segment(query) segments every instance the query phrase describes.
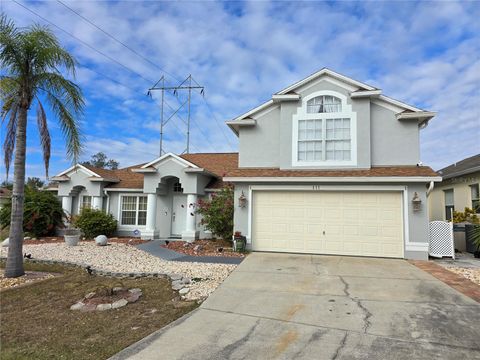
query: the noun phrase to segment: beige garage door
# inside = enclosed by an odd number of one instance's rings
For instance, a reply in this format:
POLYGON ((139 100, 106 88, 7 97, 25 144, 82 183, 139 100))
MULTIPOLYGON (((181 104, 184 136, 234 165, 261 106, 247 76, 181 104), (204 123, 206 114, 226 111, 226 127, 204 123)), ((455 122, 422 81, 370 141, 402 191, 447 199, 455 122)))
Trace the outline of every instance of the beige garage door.
POLYGON ((353 192, 263 191, 254 191, 252 221, 252 250, 264 251, 310 253, 403 258, 403 230, 402 197, 401 192, 353 192))

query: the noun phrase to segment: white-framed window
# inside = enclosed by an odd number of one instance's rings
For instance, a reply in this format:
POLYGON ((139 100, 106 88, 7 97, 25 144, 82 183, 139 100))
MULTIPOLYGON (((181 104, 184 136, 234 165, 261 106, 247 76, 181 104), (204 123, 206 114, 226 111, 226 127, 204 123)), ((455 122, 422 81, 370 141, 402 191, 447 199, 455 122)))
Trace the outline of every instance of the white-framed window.
POLYGON ((81 206, 80 208, 82 209, 87 208, 89 209, 92 208, 92 196, 83 195, 82 197, 81 206))
POLYGON ((303 99, 301 107, 293 117, 292 160, 292 166, 356 166, 356 113, 353 112, 344 95, 329 91, 323 91, 308 96, 303 99))
POLYGON ((444 190, 445 214, 445 219, 448 220, 452 220, 453 218, 454 204, 454 190, 452 189, 447 189, 449 190, 444 190))
POLYGON ((175 182, 173 185, 173 192, 176 193, 183 193, 183 191, 182 184, 179 182, 175 182))
POLYGON ((480 187, 478 183, 476 184, 474 184, 470 185, 471 193, 471 201, 472 205, 471 207, 478 215, 480 212, 480 187))
POLYGON ((142 226, 146 225, 147 203, 147 196, 125 195, 121 197, 121 202, 120 213, 121 225, 135 225, 142 226))

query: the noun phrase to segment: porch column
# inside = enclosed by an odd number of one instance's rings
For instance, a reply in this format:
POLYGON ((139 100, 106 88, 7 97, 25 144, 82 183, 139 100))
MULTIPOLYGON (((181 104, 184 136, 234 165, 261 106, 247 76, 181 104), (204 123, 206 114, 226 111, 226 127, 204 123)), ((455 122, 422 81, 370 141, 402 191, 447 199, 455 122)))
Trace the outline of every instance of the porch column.
POLYGON ((187 194, 187 203, 186 220, 185 225, 186 229, 182 233, 182 240, 186 241, 191 242, 198 238, 198 231, 196 231, 196 212, 197 194, 187 194))
POLYGON ((62 199, 62 208, 65 213, 69 216, 72 214, 72 196, 63 196, 62 199))
POLYGON ((103 204, 103 197, 99 197, 95 196, 93 198, 93 202, 92 206, 95 210, 96 209, 102 210, 103 204))
POLYGON ((154 194, 147 194, 147 206, 146 223, 146 227, 145 231, 142 231, 142 238, 149 239, 153 239, 158 235, 158 231, 156 229, 156 212, 157 196, 154 192, 154 194))

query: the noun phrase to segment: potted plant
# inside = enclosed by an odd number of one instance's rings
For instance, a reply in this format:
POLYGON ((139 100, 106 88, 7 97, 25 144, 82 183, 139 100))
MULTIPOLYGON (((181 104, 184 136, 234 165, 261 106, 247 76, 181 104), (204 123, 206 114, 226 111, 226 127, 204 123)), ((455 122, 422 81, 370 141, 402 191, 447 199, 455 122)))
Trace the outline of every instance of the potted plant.
POLYGON ((79 239, 80 241, 81 232, 79 229, 73 228, 66 228, 64 234, 64 239, 67 246, 74 246, 78 245, 79 239))
POLYGON ((242 252, 245 251, 246 243, 246 237, 241 235, 241 233, 240 231, 236 231, 234 232, 233 241, 233 250, 242 252))
POLYGON ((67 246, 77 246, 81 236, 81 230, 71 226, 74 222, 73 216, 71 216, 65 215, 66 219, 67 227, 64 231, 64 239, 67 246))
POLYGON ((466 239, 470 242, 475 246, 475 249, 473 253, 475 258, 480 258, 480 225, 478 224, 474 224, 470 225, 466 225, 466 239))

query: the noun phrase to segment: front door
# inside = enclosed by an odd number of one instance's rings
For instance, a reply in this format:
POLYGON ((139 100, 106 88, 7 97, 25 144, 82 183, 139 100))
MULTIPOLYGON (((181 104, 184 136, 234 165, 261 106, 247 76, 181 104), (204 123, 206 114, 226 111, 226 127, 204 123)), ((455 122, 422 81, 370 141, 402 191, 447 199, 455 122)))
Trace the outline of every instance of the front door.
POLYGON ((171 233, 174 236, 180 236, 185 229, 186 216, 187 206, 187 196, 182 194, 173 194, 172 216, 171 233))

